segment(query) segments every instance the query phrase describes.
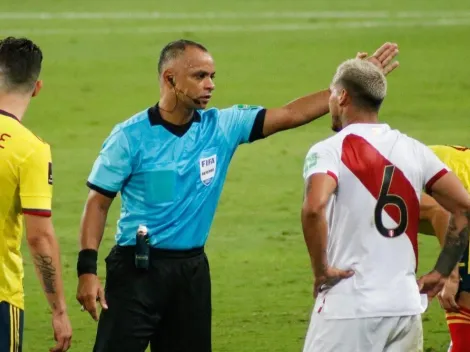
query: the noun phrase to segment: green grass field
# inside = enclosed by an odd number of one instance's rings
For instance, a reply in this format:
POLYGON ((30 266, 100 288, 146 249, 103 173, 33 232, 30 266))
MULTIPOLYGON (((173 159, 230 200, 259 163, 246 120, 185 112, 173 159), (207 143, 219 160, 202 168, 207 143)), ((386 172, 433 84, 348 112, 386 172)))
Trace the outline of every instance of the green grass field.
MULTIPOLYGON (((54 164, 54 221, 61 248, 68 307, 74 330, 73 351, 91 351, 97 326, 86 313, 81 313, 75 298, 79 223, 87 192, 85 181, 102 143, 115 124, 156 102, 158 98, 156 64, 159 51, 166 42, 183 37, 203 42, 214 55, 217 66, 217 87, 211 106, 223 107, 235 104, 259 104, 268 107, 279 106, 300 95, 327 87, 338 63, 361 51, 371 51, 387 40, 399 43, 401 67, 390 76, 388 96, 380 118, 406 133, 427 143, 469 144, 470 82, 469 48, 470 26, 470 2, 426 0, 369 2, 365 0, 313 1, 252 0, 191 2, 104 0, 61 1, 3 0, 0 15, 0 35, 27 35, 39 43, 45 54, 43 75, 44 90, 33 102, 24 123, 52 145, 54 164), (168 14, 158 18, 153 12, 168 14)), ((215 352, 300 351, 312 306, 311 275, 300 225, 300 211, 303 188, 302 173, 303 159, 310 145, 330 135, 330 116, 311 124, 240 148, 233 161, 207 246, 213 276, 213 339, 215 352)), ((24 245, 25 267, 26 314, 24 352, 44 352, 53 344, 49 311, 34 273, 29 255, 24 245)), ((449 339, 442 311, 434 301, 424 317, 426 351, 446 351, 449 339)), ((437 239, 420 237, 420 273, 430 270, 438 253, 437 239)), ((104 259, 114 242, 113 236, 119 207, 117 201, 112 208, 99 257, 100 272, 104 274, 104 259)))

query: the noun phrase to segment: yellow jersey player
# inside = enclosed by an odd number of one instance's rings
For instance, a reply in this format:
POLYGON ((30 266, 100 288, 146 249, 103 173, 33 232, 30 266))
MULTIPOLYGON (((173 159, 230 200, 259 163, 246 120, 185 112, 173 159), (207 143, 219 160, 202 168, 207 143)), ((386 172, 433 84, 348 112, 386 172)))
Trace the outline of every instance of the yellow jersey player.
MULTIPOLYGON (((452 275, 448 280, 443 290, 438 296, 441 305, 446 311, 446 317, 451 337, 451 345, 448 352, 470 352, 470 343, 467 342, 470 335, 470 276, 469 249, 467 248, 458 267, 454 271, 452 275)), ((421 217, 420 232, 425 234, 436 235, 442 245, 444 243, 450 216, 432 197, 424 194, 421 200, 420 219, 421 217)), ((434 152, 459 178, 470 194, 470 149, 462 146, 444 146, 439 145, 430 147, 434 152)))
POLYGON ((52 168, 50 147, 21 124, 21 120, 32 98, 37 95, 42 86, 42 81, 38 80, 42 62, 42 52, 33 42, 24 38, 19 39, 8 37, 0 41, 0 224, 0 352, 22 352, 24 312, 23 265, 20 248, 24 221, 26 225, 26 237, 37 273, 52 311, 52 323, 57 344, 50 350, 55 352, 68 350, 71 338, 71 326, 66 310, 59 256, 59 247, 55 236, 51 218, 52 178, 52 168))

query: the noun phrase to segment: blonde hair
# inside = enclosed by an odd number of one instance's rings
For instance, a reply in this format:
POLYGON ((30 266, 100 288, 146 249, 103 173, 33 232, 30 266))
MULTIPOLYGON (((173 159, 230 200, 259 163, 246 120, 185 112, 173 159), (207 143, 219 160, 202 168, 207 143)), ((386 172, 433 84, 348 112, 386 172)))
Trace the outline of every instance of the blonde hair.
POLYGON ((387 82, 385 76, 378 67, 366 60, 358 59, 351 59, 342 63, 338 68, 332 82, 333 86, 340 85, 352 97, 353 103, 363 108, 367 108, 379 111, 380 106, 386 95, 387 91, 387 82))

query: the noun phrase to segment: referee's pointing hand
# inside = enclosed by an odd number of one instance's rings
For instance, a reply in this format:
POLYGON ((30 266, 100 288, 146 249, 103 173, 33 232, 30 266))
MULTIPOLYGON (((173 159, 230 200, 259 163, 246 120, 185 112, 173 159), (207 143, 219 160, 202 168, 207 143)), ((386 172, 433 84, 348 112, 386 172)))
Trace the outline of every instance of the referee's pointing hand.
POLYGON ((79 278, 79 280, 76 297, 79 303, 83 306, 84 310, 88 311, 89 313, 95 321, 98 321, 98 317, 97 306, 96 302, 99 301, 102 308, 104 309, 108 309, 103 288, 102 287, 98 277, 94 274, 82 274, 79 278))

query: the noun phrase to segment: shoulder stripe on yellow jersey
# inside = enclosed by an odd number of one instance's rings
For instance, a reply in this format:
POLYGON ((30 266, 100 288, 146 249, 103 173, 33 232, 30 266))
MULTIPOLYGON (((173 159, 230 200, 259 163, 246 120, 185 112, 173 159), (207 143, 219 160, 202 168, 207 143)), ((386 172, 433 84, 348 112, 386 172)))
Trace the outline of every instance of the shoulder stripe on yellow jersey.
POLYGON ((454 148, 454 149, 465 152, 465 151, 470 150, 470 148, 463 146, 452 145, 448 145, 448 147, 454 148))

